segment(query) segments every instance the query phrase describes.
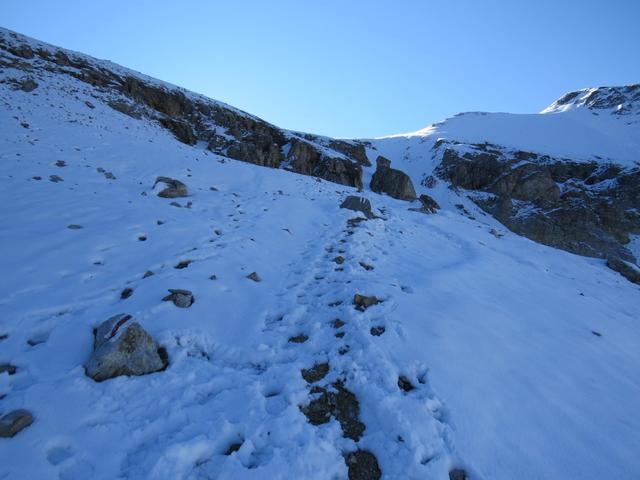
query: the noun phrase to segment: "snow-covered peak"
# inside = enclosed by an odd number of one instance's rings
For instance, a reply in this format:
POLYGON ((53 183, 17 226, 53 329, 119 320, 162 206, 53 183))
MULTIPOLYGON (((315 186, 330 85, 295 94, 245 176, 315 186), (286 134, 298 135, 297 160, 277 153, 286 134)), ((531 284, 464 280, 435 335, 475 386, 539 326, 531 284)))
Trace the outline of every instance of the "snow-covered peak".
POLYGON ((640 116, 640 84, 633 84, 624 86, 603 87, 587 88, 571 92, 566 94, 546 108, 542 113, 554 113, 563 112, 582 107, 597 111, 604 110, 612 114, 621 115, 635 115, 640 116))

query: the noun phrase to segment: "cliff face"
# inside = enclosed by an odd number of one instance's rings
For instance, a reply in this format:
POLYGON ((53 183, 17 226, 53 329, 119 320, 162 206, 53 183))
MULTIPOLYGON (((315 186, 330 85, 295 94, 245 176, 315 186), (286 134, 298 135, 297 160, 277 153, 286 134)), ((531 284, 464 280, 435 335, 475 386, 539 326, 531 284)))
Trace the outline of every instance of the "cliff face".
POLYGON ((210 151, 234 159, 272 168, 285 167, 297 173, 316 176, 332 182, 358 187, 362 186, 362 165, 369 164, 365 151, 366 142, 328 139, 286 131, 256 117, 224 104, 141 75, 110 63, 41 43, 5 30, 0 33, 0 66, 21 72, 20 78, 8 78, 19 88, 37 88, 38 79, 51 76, 70 77, 93 87, 93 96, 118 111, 134 118, 151 120, 169 131, 181 142, 191 146, 201 143, 210 151))

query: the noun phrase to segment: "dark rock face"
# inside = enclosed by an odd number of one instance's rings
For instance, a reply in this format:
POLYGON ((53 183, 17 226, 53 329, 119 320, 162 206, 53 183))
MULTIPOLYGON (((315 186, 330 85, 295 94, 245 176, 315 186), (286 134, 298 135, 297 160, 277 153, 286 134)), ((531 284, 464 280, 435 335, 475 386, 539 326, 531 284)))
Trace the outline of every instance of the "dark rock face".
POLYGON ((397 199, 410 201, 416 199, 416 193, 412 182, 409 176, 400 170, 392 169, 390 160, 380 156, 377 159, 377 166, 376 171, 373 176, 370 185, 371 190, 377 193, 385 193, 390 196, 397 199))
POLYGON ((164 183, 167 187, 157 194, 159 197, 168 198, 173 198, 184 197, 188 196, 188 190, 186 185, 182 182, 168 177, 160 176, 156 180, 154 184, 154 188, 159 183, 164 183))
POLYGON ((33 423, 33 417, 31 413, 24 409, 18 409, 10 412, 0 418, 0 437, 8 438, 12 437, 33 423))
POLYGON ((142 375, 163 370, 169 364, 166 354, 143 328, 135 321, 131 315, 121 314, 113 317, 102 323, 94 332, 94 352, 85 366, 86 374, 98 382, 122 375, 142 375))
POLYGON ((366 199, 362 197, 354 196, 349 196, 341 203, 340 208, 347 209, 363 213, 366 218, 374 218, 372 211, 371 203, 366 199))
POLYGON ((169 118, 164 118, 160 120, 161 125, 170 130, 179 141, 188 145, 195 145, 197 142, 197 138, 190 124, 186 122, 169 118))
POLYGON ((611 164, 586 163, 554 158, 529 152, 515 151, 492 145, 466 145, 460 150, 456 144, 440 142, 435 146, 441 150, 442 160, 437 172, 440 177, 449 181, 455 187, 482 193, 471 192, 471 197, 481 208, 495 217, 514 232, 541 243, 581 255, 603 258, 618 258, 632 262, 637 261, 625 246, 630 240, 629 234, 640 234, 640 214, 637 210, 640 200, 640 169, 627 169, 611 164))
POLYGON ((359 403, 355 395, 347 389, 344 386, 340 381, 332 385, 333 390, 329 390, 319 387, 315 388, 314 393, 320 394, 306 406, 300 408, 305 415, 310 423, 314 425, 319 425, 329 422, 332 416, 340 423, 344 437, 357 441, 361 438, 366 427, 359 419, 360 408, 359 403))
POLYGON ((381 478, 382 473, 379 467, 376 457, 371 452, 364 450, 358 450, 348 454, 345 459, 348 469, 348 476, 349 480, 377 480, 381 478))

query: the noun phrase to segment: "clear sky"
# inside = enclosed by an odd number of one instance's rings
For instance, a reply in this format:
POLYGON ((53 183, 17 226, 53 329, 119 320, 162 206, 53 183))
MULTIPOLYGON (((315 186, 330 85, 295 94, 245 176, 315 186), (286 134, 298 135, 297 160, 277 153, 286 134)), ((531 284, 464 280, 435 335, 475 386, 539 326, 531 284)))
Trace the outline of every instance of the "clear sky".
POLYGON ((223 101, 261 117, 281 127, 340 137, 370 137, 416 130, 462 111, 538 112, 565 92, 589 86, 640 83, 640 0, 382 0, 304 1, 273 0, 183 1, 145 0, 1 0, 0 22, 2 26, 60 46, 103 58, 223 101))

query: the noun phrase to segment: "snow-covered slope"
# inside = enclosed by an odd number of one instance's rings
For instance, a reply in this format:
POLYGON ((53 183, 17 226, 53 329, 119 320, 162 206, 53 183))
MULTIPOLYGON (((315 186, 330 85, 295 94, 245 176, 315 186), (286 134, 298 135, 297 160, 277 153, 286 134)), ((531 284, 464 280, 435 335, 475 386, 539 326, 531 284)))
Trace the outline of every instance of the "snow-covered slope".
MULTIPOLYGON (((0 364, 16 366, 15 374, 0 373, 0 415, 18 408, 31 410, 35 422, 12 438, 0 438, 0 478, 77 479, 278 478, 347 479, 346 455, 359 449, 374 453, 384 479, 446 479, 453 468, 465 469, 470 479, 608 478, 633 479, 640 477, 640 369, 639 288, 603 266, 603 260, 581 257, 544 246, 513 234, 441 181, 430 191, 443 207, 436 216, 410 211, 406 202, 309 177, 232 160, 208 151, 202 143, 189 147, 153 121, 133 118, 109 107, 85 81, 53 74, 37 78, 38 87, 27 92, 6 81, 0 85, 0 237, 2 278, 0 282, 0 364), (93 351, 93 328, 116 313, 130 313, 169 353, 168 369, 140 377, 122 376, 99 383, 86 376, 83 366, 93 351), (327 376, 314 385, 327 388, 339 381, 352 395, 349 405, 366 428, 358 441, 345 437, 337 419, 313 426, 301 410, 318 396, 300 372, 324 361, 330 365, 327 376), (338 207, 346 195, 367 196, 379 218, 348 224, 358 214, 338 207), (179 179, 189 187, 189 198, 159 199, 154 182, 161 175, 179 179), (162 300, 170 287, 192 290, 196 303, 184 310, 162 300), (376 295, 383 302, 360 312, 351 304, 354 294, 376 295), (245 277, 255 271, 263 281, 255 282, 245 277), (120 296, 125 287, 134 291, 127 299, 120 296)), ((383 140, 372 145, 418 178, 432 170, 429 136, 383 140)))

